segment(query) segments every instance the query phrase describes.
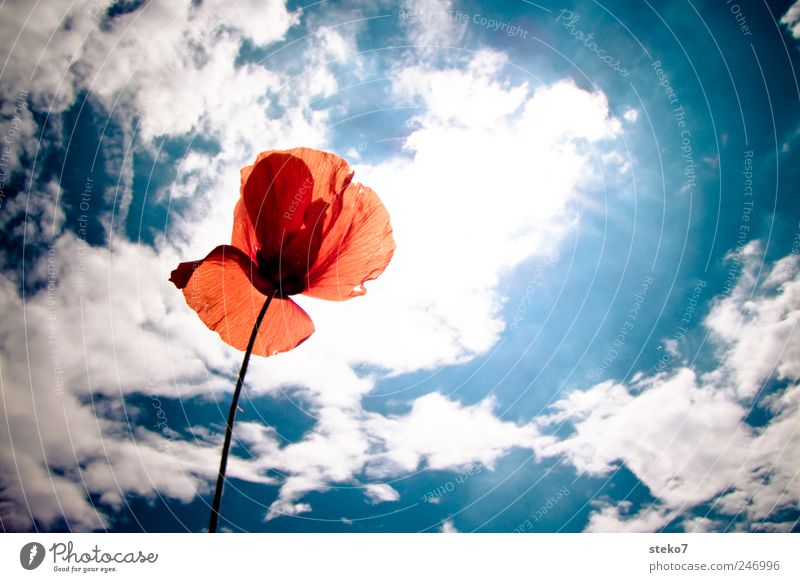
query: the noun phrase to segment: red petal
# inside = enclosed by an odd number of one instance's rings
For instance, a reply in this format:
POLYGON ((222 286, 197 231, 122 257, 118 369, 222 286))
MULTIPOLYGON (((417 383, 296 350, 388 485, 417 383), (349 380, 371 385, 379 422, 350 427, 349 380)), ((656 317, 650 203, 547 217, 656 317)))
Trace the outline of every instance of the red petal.
POLYGON ((253 165, 242 169, 241 198, 234 217, 233 245, 248 251, 256 244, 266 259, 271 260, 281 256, 281 270, 290 275, 303 276, 316 255, 314 251, 321 243, 317 239, 324 233, 319 228, 336 210, 333 206, 352 178, 352 172, 344 160, 332 154, 307 148, 298 148, 285 151, 270 151, 260 154, 253 165), (244 219, 244 209, 249 223, 244 219))
MULTIPOLYGON (((267 297, 251 281, 252 276, 261 289, 265 289, 264 282, 259 280, 254 264, 246 254, 235 247, 225 245, 215 248, 204 260, 182 263, 172 273, 170 280, 183 291, 187 304, 197 312, 203 322, 212 330, 217 332, 227 344, 241 350, 246 349, 257 316, 267 297)), ((293 301, 276 297, 272 302, 261 325, 252 354, 267 356, 293 349, 313 333, 314 327, 308 315, 293 301)))
POLYGON ((377 278, 387 266, 393 254, 395 246, 388 212, 374 191, 357 183, 348 186, 342 196, 341 209, 325 234, 315 262, 308 275, 309 287, 303 294, 330 300, 344 300, 366 293, 363 284, 367 281, 377 278))
POLYGON ((242 198, 240 198, 237 203, 234 210, 234 218, 232 238, 232 246, 243 250, 253 261, 257 261, 257 252, 261 248, 256 238, 254 229, 242 198))

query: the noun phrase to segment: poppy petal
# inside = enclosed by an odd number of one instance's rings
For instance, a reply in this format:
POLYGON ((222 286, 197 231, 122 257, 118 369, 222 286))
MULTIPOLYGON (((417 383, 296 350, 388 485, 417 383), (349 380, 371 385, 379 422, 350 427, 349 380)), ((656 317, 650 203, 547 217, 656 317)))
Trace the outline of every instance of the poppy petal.
MULTIPOLYGON (((197 312, 203 322, 212 330, 218 333, 225 342, 238 349, 245 350, 258 314, 267 296, 253 284, 252 277, 258 277, 254 264, 243 251, 228 245, 220 245, 205 258, 199 261, 181 263, 172 273, 170 280, 183 291, 187 304, 197 312)), ((306 340, 314 331, 313 323, 307 314, 292 300, 275 297, 272 302, 261 325, 252 354, 267 356, 290 350, 306 340)), ((255 281, 263 290, 262 281, 255 281)))
MULTIPOLYGON (((234 229, 234 247, 240 240, 246 247, 251 233, 266 257, 278 256, 287 246, 294 235, 320 222, 319 217, 347 187, 353 175, 346 161, 334 154, 307 148, 296 148, 291 150, 262 152, 253 165, 243 168, 241 174, 241 202, 247 213, 251 227, 235 224, 234 229)), ((237 224, 241 211, 237 205, 237 224)))
POLYGON ((356 182, 348 186, 341 198, 341 209, 325 234, 315 262, 308 274, 308 288, 303 294, 329 300, 344 300, 367 293, 363 286, 366 281, 377 278, 387 266, 393 254, 395 246, 388 212, 374 191, 356 182))
POLYGON ((260 246, 256 238, 254 229, 242 198, 240 198, 235 206, 234 213, 233 229, 231 245, 244 251, 253 261, 257 261, 257 254, 260 246))

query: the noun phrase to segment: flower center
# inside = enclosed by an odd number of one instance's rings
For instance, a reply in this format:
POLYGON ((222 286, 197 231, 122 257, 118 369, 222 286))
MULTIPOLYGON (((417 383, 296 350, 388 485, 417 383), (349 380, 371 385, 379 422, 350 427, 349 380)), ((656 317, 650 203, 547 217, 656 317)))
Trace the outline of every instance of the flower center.
POLYGON ((280 255, 275 255, 269 258, 265 258, 261 250, 257 251, 257 266, 259 274, 268 281, 278 297, 285 297, 303 292, 306 288, 305 281, 305 277, 301 274, 292 273, 285 265, 281 266, 281 259, 280 255))

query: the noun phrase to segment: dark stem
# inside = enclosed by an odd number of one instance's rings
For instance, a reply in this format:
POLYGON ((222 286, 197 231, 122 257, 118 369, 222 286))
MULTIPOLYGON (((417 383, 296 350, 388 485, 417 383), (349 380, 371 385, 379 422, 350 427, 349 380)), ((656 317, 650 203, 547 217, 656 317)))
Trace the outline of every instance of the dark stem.
POLYGON ((253 328, 243 360, 234 392, 231 401, 219 470, 216 485, 215 493, 212 505, 208 531, 212 534, 216 532, 222 495, 225 479, 226 469, 232 437, 233 427, 238 406, 238 402, 252 351, 261 323, 274 296, 272 291, 267 297, 258 315, 253 328))

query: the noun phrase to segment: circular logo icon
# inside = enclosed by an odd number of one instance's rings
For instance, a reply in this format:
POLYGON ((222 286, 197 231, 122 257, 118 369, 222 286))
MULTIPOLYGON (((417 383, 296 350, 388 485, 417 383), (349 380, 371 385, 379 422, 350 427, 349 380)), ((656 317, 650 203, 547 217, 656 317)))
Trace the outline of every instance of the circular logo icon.
POLYGON ((20 562, 23 568, 27 570, 33 570, 40 566, 45 557, 45 549, 43 545, 37 542, 29 542, 23 546, 20 552, 20 562))

